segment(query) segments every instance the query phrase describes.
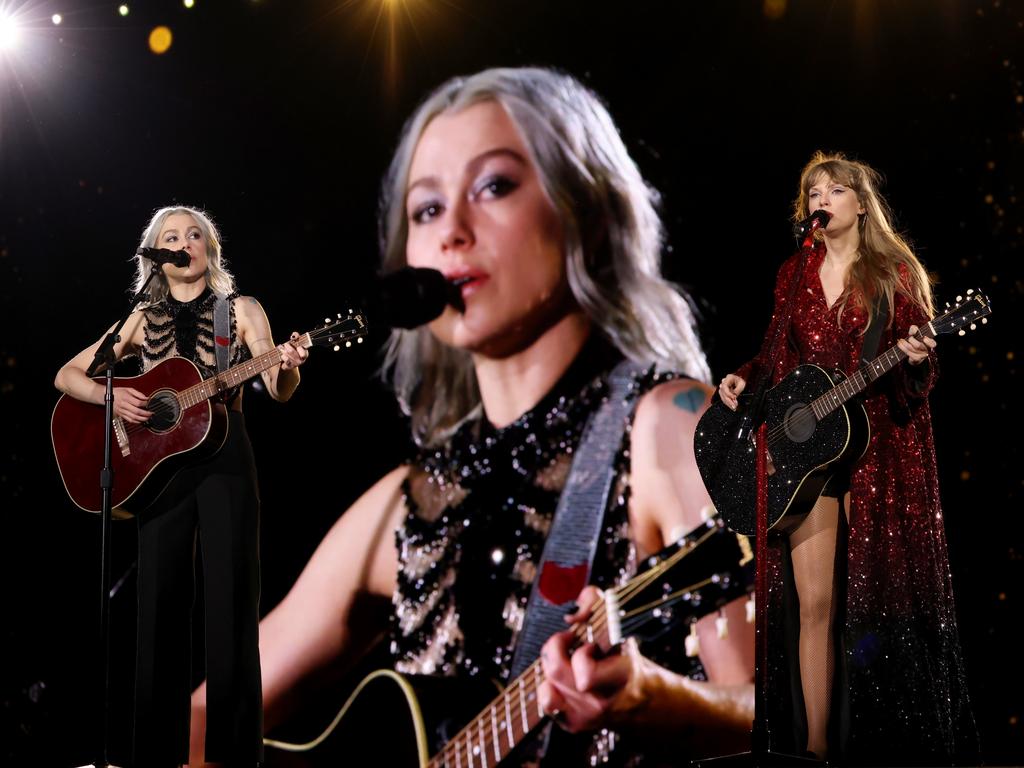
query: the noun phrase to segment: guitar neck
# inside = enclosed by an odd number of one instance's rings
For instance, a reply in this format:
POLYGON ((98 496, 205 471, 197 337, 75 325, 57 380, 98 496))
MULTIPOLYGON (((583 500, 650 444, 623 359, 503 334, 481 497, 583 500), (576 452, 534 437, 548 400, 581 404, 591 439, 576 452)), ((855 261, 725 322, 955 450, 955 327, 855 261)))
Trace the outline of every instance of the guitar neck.
MULTIPOLYGON (((275 345, 273 349, 190 387, 179 394, 179 400, 183 408, 187 408, 209 399, 221 393, 232 389, 261 373, 281 363, 283 357, 281 352, 275 345)), ((312 344, 310 333, 305 333, 292 343, 297 347, 309 348, 312 344)))
POLYGON ((544 719, 545 715, 541 708, 538 692, 544 677, 540 659, 532 664, 495 699, 446 744, 428 763, 428 768, 494 768, 544 719))
MULTIPOLYGON (((908 356, 895 344, 885 352, 860 368, 853 374, 814 400, 810 405, 816 417, 820 420, 863 391, 871 383, 886 374, 908 356)), ((916 337, 921 340, 926 337, 934 338, 936 332, 930 322, 918 330, 916 337)))

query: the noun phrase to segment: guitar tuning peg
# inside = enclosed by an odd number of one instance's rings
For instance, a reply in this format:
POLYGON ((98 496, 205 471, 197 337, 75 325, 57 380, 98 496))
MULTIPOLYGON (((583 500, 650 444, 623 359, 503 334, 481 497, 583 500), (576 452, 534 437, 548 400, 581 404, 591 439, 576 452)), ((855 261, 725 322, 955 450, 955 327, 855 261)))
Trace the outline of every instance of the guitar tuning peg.
POLYGON ((982 318, 981 323, 983 324, 987 324, 987 318, 982 318))
POLYGON ((974 290, 972 289, 968 289, 966 293, 967 293, 967 296, 971 296, 974 292, 974 290))
POLYGON ((364 338, 361 336, 357 338, 357 343, 361 344, 362 342, 363 344, 364 338))
POLYGON ((695 657, 699 655, 700 651, 700 644, 697 632, 696 622, 690 623, 690 629, 689 633, 685 639, 685 652, 688 657, 695 657))
POLYGON ((345 344, 346 348, 350 348, 352 346, 352 342, 350 341, 346 341, 345 344))
POLYGON ((955 298, 958 303, 962 301, 963 299, 963 297, 959 295, 955 298))
POLYGON ((961 336, 965 336, 966 334, 966 332, 962 329, 961 329, 958 331, 958 335, 961 336))
POLYGON ((718 616, 715 621, 717 635, 718 639, 726 639, 728 636, 728 617, 725 615, 723 610, 720 610, 718 616))
POLYGON ((340 345, 335 344, 333 347, 333 351, 338 352, 336 351, 340 351, 340 345))
POLYGON ((972 330, 976 330, 976 326, 977 327, 975 323, 973 323, 970 325, 970 329, 972 330))
POLYGON ((950 308, 950 304, 947 300, 947 302, 945 302, 945 308, 948 309, 950 308))
POLYGON ((326 323, 330 323, 330 319, 329 317, 325 317, 324 322, 326 323))
POLYGON ((342 314, 340 312, 336 314, 339 319, 342 318, 342 314))

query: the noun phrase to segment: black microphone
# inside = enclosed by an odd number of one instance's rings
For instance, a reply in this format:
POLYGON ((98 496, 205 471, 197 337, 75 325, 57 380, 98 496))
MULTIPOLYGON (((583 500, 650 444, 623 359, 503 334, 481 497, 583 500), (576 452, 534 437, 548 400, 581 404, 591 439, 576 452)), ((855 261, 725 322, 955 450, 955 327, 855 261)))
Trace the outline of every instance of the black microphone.
POLYGON ((365 312, 369 323, 378 323, 395 328, 412 329, 430 322, 440 316, 449 304, 461 312, 465 310, 460 287, 465 279, 450 281, 437 269, 405 267, 396 271, 378 277, 372 285, 364 291, 358 303, 365 312))
POLYGON ((807 218, 795 224, 793 228, 794 236, 798 238, 809 238, 818 228, 826 228, 832 216, 832 214, 822 209, 818 209, 807 218))
POLYGON ((177 267, 187 267, 190 262, 190 255, 185 250, 172 250, 163 248, 145 247, 139 247, 136 254, 150 260, 159 265, 169 263, 177 267))

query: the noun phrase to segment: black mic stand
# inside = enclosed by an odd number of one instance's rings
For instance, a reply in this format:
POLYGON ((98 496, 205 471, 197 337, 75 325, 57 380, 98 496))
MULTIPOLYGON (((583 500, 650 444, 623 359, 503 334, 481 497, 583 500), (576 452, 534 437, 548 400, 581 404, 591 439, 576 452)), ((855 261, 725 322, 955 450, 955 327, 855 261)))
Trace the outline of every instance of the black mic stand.
POLYGON ((756 429, 756 515, 755 558, 755 708, 751 734, 751 750, 746 752, 694 761, 691 765, 712 768, 773 768, 777 766, 824 766, 824 761, 770 750, 771 738, 767 710, 767 633, 768 627, 767 604, 767 517, 768 475, 767 429, 764 412, 765 395, 769 387, 780 342, 787 336, 795 299, 802 284, 807 261, 813 245, 814 228, 794 231, 798 236, 805 235, 801 248, 801 258, 779 323, 764 361, 770 368, 759 373, 758 385, 740 419, 740 424, 735 436, 737 446, 750 439, 752 431, 756 429))
POLYGON ((104 461, 100 476, 102 500, 101 513, 101 583, 100 606, 100 685, 102 689, 101 711, 102 716, 101 755, 93 765, 97 768, 105 768, 110 765, 107 759, 109 720, 109 618, 111 557, 110 551, 112 512, 111 500, 114 477, 111 458, 112 444, 114 347, 120 340, 119 333, 140 301, 145 297, 148 286, 160 270, 160 266, 154 263, 150 273, 142 287, 131 300, 128 310, 115 327, 103 340, 95 353, 93 361, 86 372, 87 377, 92 378, 101 367, 105 366, 105 389, 104 461))

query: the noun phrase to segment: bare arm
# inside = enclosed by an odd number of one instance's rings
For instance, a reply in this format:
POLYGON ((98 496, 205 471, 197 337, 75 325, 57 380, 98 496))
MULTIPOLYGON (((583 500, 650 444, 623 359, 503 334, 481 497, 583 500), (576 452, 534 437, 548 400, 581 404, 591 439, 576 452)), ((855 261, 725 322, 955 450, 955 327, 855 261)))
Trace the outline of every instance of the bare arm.
MULTIPOLYGON (((269 321, 262 307, 254 297, 243 296, 235 299, 234 304, 237 332, 254 356, 265 353, 274 346, 273 337, 269 321)), ((268 392, 275 401, 284 402, 290 399, 299 384, 300 376, 297 368, 304 362, 308 355, 308 351, 286 343, 279 346, 283 356, 282 363, 274 366, 261 373, 263 380, 268 392)), ((292 333, 290 341, 298 338, 298 333, 292 333)))
MULTIPOLYGON (((303 691, 311 689, 327 670, 338 675, 350 668, 385 629, 398 566, 393 534, 405 513, 400 490, 408 468, 400 467, 381 479, 346 511, 323 539, 287 596, 260 622, 260 648, 265 728, 270 729, 286 720, 301 700, 303 691)), ((190 765, 201 766, 205 736, 205 682, 192 696, 192 740, 190 765)))
MULTIPOLYGON (((113 331, 113 324, 100 339, 79 353, 60 368, 54 380, 55 388, 79 400, 99 405, 104 404, 105 386, 88 377, 86 371, 93 362, 96 352, 108 334, 113 331)), ((152 414, 144 408, 148 399, 140 392, 129 387, 114 387, 114 415, 133 423, 146 421, 152 414)), ((143 312, 137 311, 132 313, 119 334, 121 340, 114 345, 114 357, 115 361, 141 348, 143 340, 143 312)), ((107 369, 102 365, 96 373, 101 373, 107 369)))
MULTIPOLYGON (((696 681, 667 670, 641 655, 633 642, 626 644, 622 653, 602 659, 594 646, 588 643, 569 656, 570 633, 555 635, 544 647, 542 662, 548 680, 540 691, 545 711, 559 710, 562 726, 577 732, 608 726, 643 736, 650 749, 694 756, 748 749, 753 712, 753 625, 746 623, 743 598, 727 605, 728 635, 719 639, 714 614, 697 622, 701 660, 710 681, 696 681)), ((693 457, 693 437, 696 424, 713 390, 692 380, 661 384, 645 396, 639 405, 631 434, 632 478, 631 521, 635 540, 642 553, 651 554, 701 523, 711 506, 693 457)), ((588 607, 596 593, 584 591, 579 603, 588 607)), ((586 608, 570 618, 571 622, 584 620, 590 611, 586 608)))

